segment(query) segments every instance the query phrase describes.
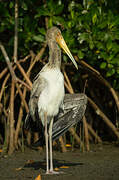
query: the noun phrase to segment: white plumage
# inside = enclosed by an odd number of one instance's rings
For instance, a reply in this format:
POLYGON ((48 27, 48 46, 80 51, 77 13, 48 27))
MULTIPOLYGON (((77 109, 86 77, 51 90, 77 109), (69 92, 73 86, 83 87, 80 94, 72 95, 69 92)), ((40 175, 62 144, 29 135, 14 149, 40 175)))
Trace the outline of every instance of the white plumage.
MULTIPOLYGON (((55 67, 57 68, 50 69, 52 68, 47 69, 47 71, 42 71, 40 74, 41 78, 44 78, 47 84, 41 93, 38 102, 38 108, 39 116, 41 117, 43 116, 43 112, 47 112, 47 115, 50 116, 54 116, 58 114, 59 108, 61 105, 63 101, 64 97, 64 78, 59 68, 55 67)), ((42 121, 43 125, 44 125, 44 121, 42 121)), ((40 119, 42 120, 42 118, 40 119)))

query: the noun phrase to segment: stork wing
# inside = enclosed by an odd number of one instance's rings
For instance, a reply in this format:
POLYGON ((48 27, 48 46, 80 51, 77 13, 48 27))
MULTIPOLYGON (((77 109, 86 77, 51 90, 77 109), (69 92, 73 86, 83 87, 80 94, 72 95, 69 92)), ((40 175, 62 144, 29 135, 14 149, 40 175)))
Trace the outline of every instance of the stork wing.
POLYGON ((34 123, 38 118, 39 120, 38 113, 38 100, 42 91, 45 87, 46 83, 46 81, 42 76, 41 78, 40 72, 35 78, 33 84, 30 97, 29 104, 29 112, 26 117, 24 126, 26 127, 24 128, 28 128, 31 123, 30 123, 33 119, 34 123))
POLYGON ((65 94, 64 103, 64 115, 59 116, 61 115, 59 114, 56 121, 57 122, 54 122, 53 126, 53 130, 52 139, 55 140, 65 133, 66 132, 67 132, 69 128, 70 128, 77 123, 81 121, 81 120, 84 115, 86 109, 87 101, 87 96, 84 94, 67 94, 66 96, 65 94))
MULTIPOLYGON (((86 109, 87 101, 87 96, 84 94, 66 94, 64 100, 64 113, 62 110, 55 118, 55 122, 54 120, 53 126, 52 137, 53 141, 57 139, 66 132, 69 131, 67 130, 76 124, 76 123, 81 122, 82 118, 84 115, 86 109)), ((44 135, 42 134, 39 139, 38 141, 31 145, 34 147, 41 146, 45 143, 44 135)), ((31 123, 31 126, 29 123, 29 128, 34 129, 32 125, 34 123, 31 123)), ((41 129, 41 125, 39 124, 37 124, 37 128, 41 129)))

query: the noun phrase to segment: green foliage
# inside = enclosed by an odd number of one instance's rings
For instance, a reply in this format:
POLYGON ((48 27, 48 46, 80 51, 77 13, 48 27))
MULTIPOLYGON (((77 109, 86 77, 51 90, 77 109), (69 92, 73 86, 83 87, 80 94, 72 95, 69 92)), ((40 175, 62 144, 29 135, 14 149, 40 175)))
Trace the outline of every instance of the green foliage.
MULTIPOLYGON (((119 75, 119 14, 118 16, 119 1, 114 0, 113 4, 111 0, 103 0, 99 1, 91 0, 83 0, 83 2, 74 1, 70 0, 66 2, 59 0, 54 1, 52 0, 47 0, 46 3, 36 1, 20 0, 19 3, 19 50, 18 52, 20 57, 26 55, 31 48, 37 53, 42 46, 42 44, 45 40, 46 29, 45 20, 46 16, 48 19, 48 27, 52 27, 54 25, 59 26, 64 29, 63 34, 64 38, 72 52, 77 55, 81 59, 83 59, 103 73, 103 75, 108 78, 112 77, 111 81, 114 87, 118 89, 119 87, 118 83, 119 75)), ((8 54, 12 57, 13 53, 14 25, 14 1, 7 0, 9 1, 2 1, 0 4, 0 29, 1 39, 7 49, 8 54)), ((63 55, 66 62, 67 60, 67 56, 63 55)), ((2 58, 0 55, 0 61, 2 58)))

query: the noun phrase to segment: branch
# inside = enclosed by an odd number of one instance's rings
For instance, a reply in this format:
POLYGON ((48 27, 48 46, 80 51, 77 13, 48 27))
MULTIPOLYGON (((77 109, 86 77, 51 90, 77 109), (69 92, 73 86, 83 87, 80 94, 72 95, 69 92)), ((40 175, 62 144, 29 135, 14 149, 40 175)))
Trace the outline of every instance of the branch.
POLYGON ((66 70, 63 70, 64 76, 66 80, 68 86, 71 92, 69 93, 73 94, 74 92, 69 79, 65 71, 66 70))
POLYGON ((87 123, 88 129, 90 133, 94 136, 99 143, 102 143, 102 140, 101 139, 92 128, 90 125, 90 124, 87 123))
POLYGON ((14 41, 14 56, 13 54, 14 62, 18 61, 17 60, 18 53, 17 55, 18 47, 18 0, 15 0, 15 28, 14 41))
POLYGON ((69 129, 69 131, 75 139, 80 146, 84 148, 84 145, 80 139, 80 138, 75 131, 75 129, 73 127, 69 129))
POLYGON ((31 64, 27 72, 27 73, 31 72, 32 69, 37 61, 41 59, 41 57, 43 54, 47 45, 45 43, 44 45, 36 56, 34 60, 31 64))
POLYGON ((60 145, 61 143, 62 152, 67 152, 67 150, 64 143, 62 136, 59 138, 60 145))
POLYGON ((0 74, 0 78, 1 80, 3 76, 7 73, 8 69, 7 67, 5 68, 4 68, 2 72, 0 74))
POLYGON ((9 146, 9 150, 8 154, 12 154, 14 150, 14 98, 15 84, 13 80, 12 81, 11 89, 10 104, 10 115, 9 113, 10 117, 10 137, 9 146))
POLYGON ((25 99, 21 90, 17 82, 16 85, 16 86, 20 96, 21 100, 22 100, 25 107, 27 114, 29 111, 29 109, 25 99))
MULTIPOLYGON (((15 136, 15 144, 16 150, 18 148, 18 144, 17 146, 18 141, 18 137, 21 125, 21 123, 23 115, 23 101, 21 101, 21 103, 19 111, 18 119, 16 127, 15 136)), ((23 94, 25 100, 26 94, 26 88, 24 87, 23 94)))
MULTIPOLYGON (((49 17, 45 16, 45 24, 47 30, 48 28, 48 18, 49 17)), ((44 5, 45 9, 47 7, 47 3, 46 0, 43 0, 44 5)))
POLYGON ((21 83, 21 85, 24 85, 27 89, 31 91, 32 87, 27 84, 23 81, 18 78, 17 77, 17 82, 21 83))
POLYGON ((9 58, 4 47, 0 41, 0 47, 2 52, 7 64, 10 71, 12 77, 15 82, 16 82, 16 78, 17 79, 14 71, 9 58))
POLYGON ((27 75, 22 67, 17 60, 16 64, 21 73, 29 85, 31 87, 32 87, 32 83, 27 75))
POLYGON ((84 131, 85 135, 86 147, 87 151, 91 150, 90 149, 89 142, 89 138, 88 131, 87 122, 85 116, 83 117, 84 131))
POLYGON ((8 117, 8 113, 3 106, 2 102, 1 104, 0 102, 0 109, 2 109, 4 113, 5 116, 8 117))
POLYGON ((5 88, 7 82, 10 76, 10 72, 9 75, 8 73, 4 80, 1 88, 0 95, 0 103, 2 99, 2 98, 5 88))

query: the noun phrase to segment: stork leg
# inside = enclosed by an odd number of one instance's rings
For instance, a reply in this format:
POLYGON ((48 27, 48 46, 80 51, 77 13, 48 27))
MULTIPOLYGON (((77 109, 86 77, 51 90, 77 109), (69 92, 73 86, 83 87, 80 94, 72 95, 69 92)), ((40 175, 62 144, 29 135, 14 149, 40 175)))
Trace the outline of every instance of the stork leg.
POLYGON ((52 118, 50 123, 49 130, 49 136, 50 150, 50 172, 53 172, 53 162, 52 149, 52 130, 53 122, 53 118, 52 118))
POLYGON ((58 174, 58 172, 54 171, 53 170, 53 162, 52 149, 52 132, 53 122, 54 118, 52 117, 49 128, 49 138, 50 152, 50 169, 49 173, 52 174, 58 174))
POLYGON ((45 111, 44 115, 45 125, 45 135, 46 149, 46 174, 50 173, 49 172, 49 165, 48 152, 48 138, 47 125, 47 113, 45 111))

